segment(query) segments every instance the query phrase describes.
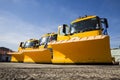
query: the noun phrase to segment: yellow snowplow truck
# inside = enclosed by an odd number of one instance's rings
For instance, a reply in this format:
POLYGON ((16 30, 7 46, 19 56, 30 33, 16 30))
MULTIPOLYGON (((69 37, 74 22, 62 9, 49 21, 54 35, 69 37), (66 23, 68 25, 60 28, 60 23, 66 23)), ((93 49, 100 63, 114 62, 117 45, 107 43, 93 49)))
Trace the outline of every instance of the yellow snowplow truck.
POLYGON ((10 54, 12 55, 11 60, 13 62, 26 62, 45 63, 49 63, 68 64, 113 64, 115 63, 115 59, 111 56, 110 45, 108 33, 107 34, 108 23, 106 18, 101 18, 97 16, 83 16, 85 17, 80 17, 75 20, 71 22, 70 27, 68 25, 64 24, 58 27, 58 31, 57 34, 53 33, 49 33, 42 36, 40 40, 29 40, 24 43, 25 44, 21 43, 19 47, 18 52, 12 53, 10 54), (34 43, 34 46, 30 47, 27 47, 27 45, 33 44, 31 43, 34 43))

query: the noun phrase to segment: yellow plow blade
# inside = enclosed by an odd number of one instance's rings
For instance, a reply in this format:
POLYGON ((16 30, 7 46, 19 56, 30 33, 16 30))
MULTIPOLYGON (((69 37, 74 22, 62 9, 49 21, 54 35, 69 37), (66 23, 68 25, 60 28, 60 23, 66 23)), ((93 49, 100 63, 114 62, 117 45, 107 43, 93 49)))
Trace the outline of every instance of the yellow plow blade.
POLYGON ((97 36, 93 36, 81 38, 75 37, 77 38, 73 38, 69 40, 65 40, 51 43, 48 44, 51 45, 53 49, 53 56, 52 63, 107 63, 105 64, 109 63, 112 63, 112 59, 110 51, 109 38, 109 36, 101 35, 97 36))
POLYGON ((51 63, 51 54, 49 50, 47 49, 35 49, 31 50, 23 50, 19 52, 15 53, 11 53, 12 56, 11 59, 12 62, 28 62, 41 63, 51 63))
POLYGON ((24 51, 24 62, 29 62, 42 63, 51 63, 51 55, 49 50, 47 49, 37 49, 33 50, 30 50, 26 51, 28 50, 24 51))
POLYGON ((22 53, 22 50, 21 52, 17 52, 7 53, 11 55, 11 62, 23 62, 24 57, 22 53))

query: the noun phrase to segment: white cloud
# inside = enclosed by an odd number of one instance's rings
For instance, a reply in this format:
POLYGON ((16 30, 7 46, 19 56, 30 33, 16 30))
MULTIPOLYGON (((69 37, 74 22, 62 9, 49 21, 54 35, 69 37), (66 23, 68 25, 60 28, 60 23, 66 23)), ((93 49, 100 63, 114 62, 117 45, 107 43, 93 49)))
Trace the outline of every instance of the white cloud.
POLYGON ((53 31, 51 27, 51 29, 47 29, 47 26, 45 30, 45 26, 44 29, 42 25, 42 27, 40 27, 41 25, 38 26, 27 22, 25 22, 18 17, 13 15, 14 14, 9 13, 8 15, 7 12, 0 12, 0 46, 4 46, 10 48, 14 50, 17 50, 19 42, 24 41, 31 38, 38 38, 36 39, 40 38, 40 36, 44 33, 48 32, 53 31), (6 13, 4 14, 1 13, 6 13))

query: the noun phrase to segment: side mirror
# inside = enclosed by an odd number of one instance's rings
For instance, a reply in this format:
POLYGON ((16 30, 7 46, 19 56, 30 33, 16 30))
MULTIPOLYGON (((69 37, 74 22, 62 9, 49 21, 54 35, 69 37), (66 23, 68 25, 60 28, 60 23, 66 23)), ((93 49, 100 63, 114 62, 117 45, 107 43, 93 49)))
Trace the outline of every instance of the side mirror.
POLYGON ((108 22, 106 18, 104 18, 104 22, 106 26, 107 29, 108 27, 108 22))
POLYGON ((101 21, 104 25, 105 23, 106 28, 108 28, 108 22, 106 18, 101 18, 101 21))
POLYGON ((66 34, 66 26, 68 25, 64 24, 63 25, 63 33, 66 34))
POLYGON ((19 47, 23 48, 24 46, 23 47, 24 43, 25 42, 21 42, 19 47))

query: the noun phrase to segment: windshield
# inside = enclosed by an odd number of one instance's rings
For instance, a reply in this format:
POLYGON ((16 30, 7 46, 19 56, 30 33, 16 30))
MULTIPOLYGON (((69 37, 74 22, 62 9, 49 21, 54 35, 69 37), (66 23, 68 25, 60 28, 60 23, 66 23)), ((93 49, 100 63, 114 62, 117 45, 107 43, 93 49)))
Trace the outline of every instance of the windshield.
POLYGON ((34 47, 36 44, 35 42, 26 42, 24 46, 26 48, 34 47))
POLYGON ((57 39, 57 34, 54 35, 43 37, 40 39, 40 45, 44 45, 48 43, 49 42, 58 40, 57 39))
POLYGON ((98 23, 98 19, 97 18, 93 18, 91 19, 85 20, 71 24, 71 33, 75 33, 89 31, 99 29, 100 29, 100 27, 98 23))
POLYGON ((44 44, 48 43, 48 41, 49 37, 42 37, 40 40, 40 45, 44 45, 44 44))

